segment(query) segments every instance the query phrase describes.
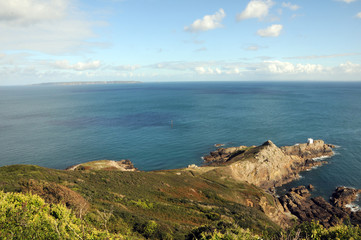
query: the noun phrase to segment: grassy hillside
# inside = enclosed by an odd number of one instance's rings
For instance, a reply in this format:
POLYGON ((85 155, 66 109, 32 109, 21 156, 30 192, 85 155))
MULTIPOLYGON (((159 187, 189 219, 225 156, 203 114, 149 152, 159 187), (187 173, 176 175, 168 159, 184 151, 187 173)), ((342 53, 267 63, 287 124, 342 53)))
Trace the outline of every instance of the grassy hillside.
POLYGON ((277 232, 280 228, 265 215, 259 206, 246 207, 247 202, 254 201, 266 196, 272 205, 272 199, 260 189, 251 185, 223 181, 217 178, 197 176, 189 170, 180 170, 145 172, 97 171, 68 171, 49 169, 36 166, 20 165, 0 167, 0 189, 7 192, 30 192, 38 194, 49 202, 64 203, 87 222, 98 229, 107 230, 112 233, 127 234, 133 231, 145 237, 165 239, 169 238, 184 239, 193 229, 205 225, 215 225, 222 221, 244 228, 252 228, 256 233, 269 232, 277 232))
POLYGON ((268 204, 272 209, 273 198, 257 187, 244 183, 236 183, 222 178, 211 171, 206 174, 190 169, 148 172, 94 171, 64 171, 26 165, 15 165, 0 167, 0 226, 0 239, 7 239, 229 239, 361 239, 361 230, 357 227, 343 225, 327 229, 316 223, 304 223, 287 230, 283 230, 266 216, 261 205, 268 204))

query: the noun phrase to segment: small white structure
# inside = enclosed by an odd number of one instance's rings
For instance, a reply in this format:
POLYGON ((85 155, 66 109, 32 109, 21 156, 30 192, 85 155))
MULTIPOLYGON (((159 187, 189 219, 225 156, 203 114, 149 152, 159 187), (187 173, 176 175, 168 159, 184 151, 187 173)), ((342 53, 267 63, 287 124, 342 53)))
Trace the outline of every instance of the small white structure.
POLYGON ((308 138, 307 143, 309 144, 313 144, 313 140, 314 141, 312 138, 308 138))

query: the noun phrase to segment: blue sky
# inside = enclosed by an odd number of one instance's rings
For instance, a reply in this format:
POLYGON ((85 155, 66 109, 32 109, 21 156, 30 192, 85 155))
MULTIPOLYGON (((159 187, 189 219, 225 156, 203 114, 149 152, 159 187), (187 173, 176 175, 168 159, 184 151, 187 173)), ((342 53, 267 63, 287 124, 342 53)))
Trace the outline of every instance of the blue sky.
POLYGON ((134 80, 147 82, 178 81, 294 81, 361 81, 361 0, 293 0, 289 1, 267 0, 198 0, 194 1, 134 0, 0 0, 0 85, 14 85, 44 82, 75 81, 123 81, 134 80))

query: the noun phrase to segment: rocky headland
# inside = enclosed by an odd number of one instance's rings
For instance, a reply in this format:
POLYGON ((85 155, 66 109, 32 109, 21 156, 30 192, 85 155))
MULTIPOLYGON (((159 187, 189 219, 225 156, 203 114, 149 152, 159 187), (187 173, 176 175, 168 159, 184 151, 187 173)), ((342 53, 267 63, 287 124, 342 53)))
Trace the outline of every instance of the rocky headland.
POLYGON ((50 204, 61 203, 72 209, 80 217, 85 216, 99 225, 107 224, 112 231, 116 232, 126 224, 131 230, 150 238, 144 231, 148 225, 158 224, 160 231, 156 234, 167 234, 175 239, 184 239, 184 234, 194 233, 194 228, 200 230, 207 226, 215 227, 222 223, 251 229, 257 233, 268 231, 278 232, 300 222, 318 221, 326 228, 345 222, 350 222, 355 225, 361 225, 361 212, 350 208, 351 204, 357 197, 361 190, 342 187, 337 188, 329 201, 321 197, 310 197, 313 186, 293 188, 283 196, 276 196, 275 188, 298 178, 300 172, 326 163, 325 158, 333 156, 333 146, 321 140, 290 146, 278 147, 270 140, 259 146, 244 146, 225 148, 221 146, 204 158, 205 165, 199 166, 192 164, 185 168, 144 172, 137 170, 129 159, 117 161, 105 160, 82 163, 63 170, 48 169, 32 165, 13 165, 0 167, 0 187, 6 192, 21 192, 37 194, 50 204))
MULTIPOLYGON (((222 176, 232 177, 235 180, 248 182, 271 192, 275 193, 273 188, 284 184, 299 178, 299 173, 321 165, 327 163, 324 159, 334 155, 333 151, 334 145, 327 144, 320 140, 316 140, 309 143, 298 144, 291 146, 278 147, 271 141, 269 140, 260 146, 244 146, 225 148, 220 148, 205 156, 204 160, 208 166, 219 166, 222 171, 229 173, 222 176)), ((334 192, 329 202, 321 197, 312 197, 310 192, 314 187, 310 184, 308 187, 302 186, 290 189, 284 196, 278 197, 274 196, 276 200, 277 211, 269 212, 263 209, 266 214, 279 222, 286 222, 279 216, 289 214, 295 216, 300 222, 307 221, 318 221, 326 228, 340 224, 348 220, 353 224, 357 225, 361 225, 361 211, 357 210, 351 210, 350 205, 357 197, 361 190, 343 187, 338 187, 334 192), (282 207, 278 207, 278 202, 282 207)))
POLYGON ((333 145, 326 144, 321 140, 316 140, 312 143, 297 144, 292 146, 278 147, 271 141, 269 140, 259 146, 252 146, 250 147, 244 146, 225 148, 219 148, 203 158, 207 166, 222 166, 219 171, 225 171, 222 175, 231 177, 235 180, 248 182, 264 189, 268 189, 282 185, 299 178, 299 173, 301 172, 326 163, 326 161, 319 160, 318 158, 329 157, 334 154, 332 150, 333 145))
MULTIPOLYGON (((268 217, 281 226, 286 227, 291 225, 292 219, 297 218, 300 222, 316 220, 326 227, 334 226, 348 219, 357 224, 361 223, 361 214, 357 212, 353 212, 348 208, 349 204, 355 200, 359 190, 344 188, 337 188, 329 202, 321 197, 312 198, 309 191, 313 189, 311 185, 307 188, 303 186, 297 188, 293 188, 286 194, 280 197, 276 196, 274 188, 282 185, 299 178, 299 173, 317 166, 328 163, 323 159, 334 155, 333 151, 334 145, 327 144, 322 140, 316 140, 311 143, 305 143, 288 146, 278 147, 271 141, 269 140, 259 146, 243 146, 224 148, 219 148, 208 155, 203 157, 205 164, 200 167, 193 164, 183 169, 168 170, 174 171, 176 175, 180 176, 189 174, 203 178, 216 180, 217 182, 230 181, 236 183, 240 183, 245 182, 261 188, 270 195, 255 198, 251 196, 244 196, 235 201, 243 205, 261 210, 268 217)), ((100 160, 76 165, 66 169, 73 171, 96 170, 121 171, 138 171, 130 160, 113 161, 109 160, 100 160)))
POLYGON ((108 170, 125 171, 137 171, 137 167, 136 169, 133 164, 130 160, 126 159, 121 160, 117 161, 111 160, 103 160, 93 161, 75 165, 70 167, 66 168, 66 170, 70 171, 74 171, 95 170, 108 170))

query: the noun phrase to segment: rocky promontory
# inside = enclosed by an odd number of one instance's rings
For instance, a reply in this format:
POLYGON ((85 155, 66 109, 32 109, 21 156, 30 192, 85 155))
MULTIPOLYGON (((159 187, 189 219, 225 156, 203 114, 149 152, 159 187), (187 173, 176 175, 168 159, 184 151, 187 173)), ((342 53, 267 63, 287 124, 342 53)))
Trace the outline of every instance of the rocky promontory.
POLYGON ((259 146, 250 146, 252 147, 243 146, 227 148, 219 148, 203 158, 207 166, 221 166, 223 167, 213 171, 222 172, 222 176, 227 176, 237 181, 244 181, 266 189, 277 187, 296 179, 299 178, 299 173, 301 172, 326 163, 326 161, 321 161, 316 158, 329 157, 334 154, 332 150, 333 145, 326 144, 321 140, 316 140, 311 143, 298 144, 291 146, 287 146, 279 148, 272 141, 268 140, 263 144, 259 146))
POLYGON ((70 167, 66 168, 66 170, 73 171, 94 170, 105 170, 112 171, 110 170, 123 171, 137 171, 137 167, 136 169, 133 164, 130 160, 126 159, 124 159, 119 161, 109 160, 103 160, 93 161, 75 165, 70 167))

